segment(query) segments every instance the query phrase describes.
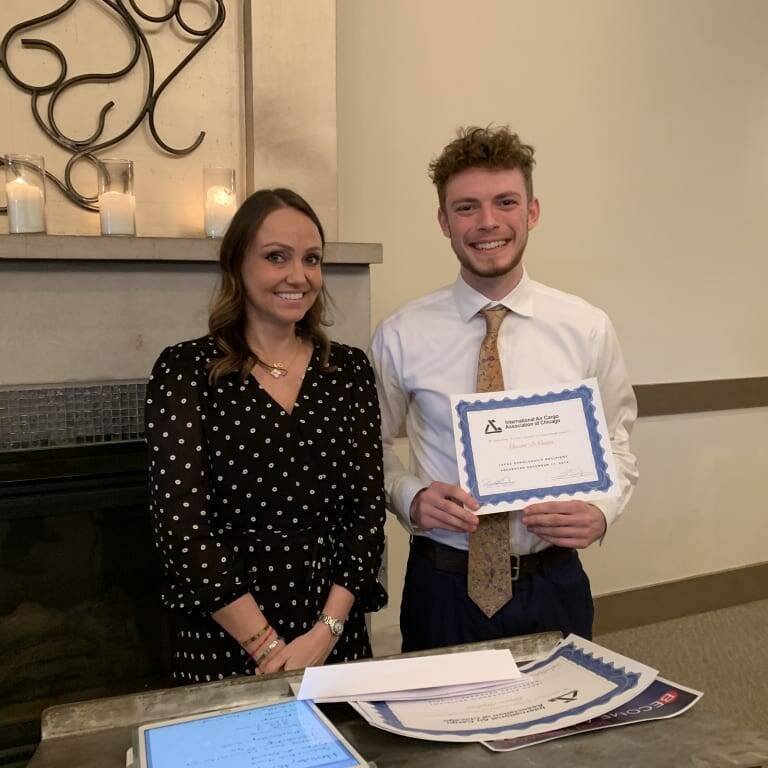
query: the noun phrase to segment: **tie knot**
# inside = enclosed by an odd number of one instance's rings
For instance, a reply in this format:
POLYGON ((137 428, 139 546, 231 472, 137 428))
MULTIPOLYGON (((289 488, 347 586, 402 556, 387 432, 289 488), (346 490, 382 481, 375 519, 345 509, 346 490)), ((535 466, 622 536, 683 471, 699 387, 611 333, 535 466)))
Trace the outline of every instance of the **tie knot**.
POLYGON ((486 333, 495 335, 498 334, 499 329, 509 310, 506 306, 495 306, 495 307, 482 309, 481 313, 484 317, 486 321, 486 333))

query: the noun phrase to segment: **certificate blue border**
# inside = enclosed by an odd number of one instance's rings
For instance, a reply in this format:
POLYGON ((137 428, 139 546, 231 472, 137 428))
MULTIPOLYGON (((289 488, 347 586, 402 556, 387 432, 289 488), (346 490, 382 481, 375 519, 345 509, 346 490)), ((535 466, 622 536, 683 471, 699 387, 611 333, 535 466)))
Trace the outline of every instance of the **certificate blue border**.
POLYGON ((628 672, 622 667, 617 667, 570 643, 563 645, 541 662, 527 666, 525 672, 528 673, 550 664, 558 658, 564 658, 602 677, 613 685, 613 689, 596 698, 553 715, 528 720, 518 724, 493 727, 481 727, 470 729, 453 731, 416 729, 403 725, 392 711, 386 702, 375 702, 371 704, 385 724, 402 730, 436 735, 447 734, 459 735, 492 734, 522 730, 540 724, 553 724, 567 717, 580 715, 590 708, 607 703, 618 696, 637 687, 641 676, 634 672, 628 672))
POLYGON ((455 408, 459 419, 460 441, 470 493, 482 504, 509 503, 550 496, 572 495, 579 492, 606 491, 614 484, 608 473, 608 468, 596 417, 592 389, 586 385, 581 385, 573 389, 565 389, 558 393, 553 392, 543 395, 522 396, 515 398, 504 398, 487 401, 460 401, 455 408), (502 407, 513 407, 549 403, 576 399, 581 400, 584 411, 597 480, 570 484, 502 493, 480 495, 468 422, 468 413, 490 410, 502 407))

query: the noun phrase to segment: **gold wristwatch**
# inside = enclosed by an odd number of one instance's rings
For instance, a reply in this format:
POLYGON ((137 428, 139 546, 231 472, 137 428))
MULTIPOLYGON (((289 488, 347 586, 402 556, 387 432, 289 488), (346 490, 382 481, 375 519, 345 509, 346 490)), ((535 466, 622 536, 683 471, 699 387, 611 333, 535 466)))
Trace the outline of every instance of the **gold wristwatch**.
POLYGON ((316 622, 326 624, 329 628, 333 637, 340 637, 343 632, 345 619, 343 619, 332 617, 324 613, 320 613, 316 622))

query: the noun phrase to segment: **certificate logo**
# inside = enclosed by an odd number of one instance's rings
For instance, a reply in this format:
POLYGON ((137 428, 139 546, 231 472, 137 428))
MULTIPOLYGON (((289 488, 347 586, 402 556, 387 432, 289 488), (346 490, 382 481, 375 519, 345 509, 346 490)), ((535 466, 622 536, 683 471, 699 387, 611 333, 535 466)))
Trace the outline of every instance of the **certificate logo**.
POLYGON ((501 428, 497 426, 494 419, 488 419, 487 424, 485 428, 485 434, 497 434, 502 432, 501 428))

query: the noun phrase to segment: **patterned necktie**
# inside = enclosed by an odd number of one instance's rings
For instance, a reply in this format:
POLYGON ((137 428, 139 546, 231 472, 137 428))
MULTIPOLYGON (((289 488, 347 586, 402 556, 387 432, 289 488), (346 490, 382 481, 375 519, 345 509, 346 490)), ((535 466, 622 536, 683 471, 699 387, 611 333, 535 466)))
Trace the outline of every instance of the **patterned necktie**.
MULTIPOLYGON (((489 618, 512 598, 512 589, 510 555, 510 516, 508 511, 480 516, 477 532, 470 534, 468 568, 468 595, 489 618)), ((486 333, 480 348, 477 375, 477 392, 499 391, 504 389, 503 377, 497 343, 500 326, 509 310, 505 306, 482 310, 486 323, 486 333)))

